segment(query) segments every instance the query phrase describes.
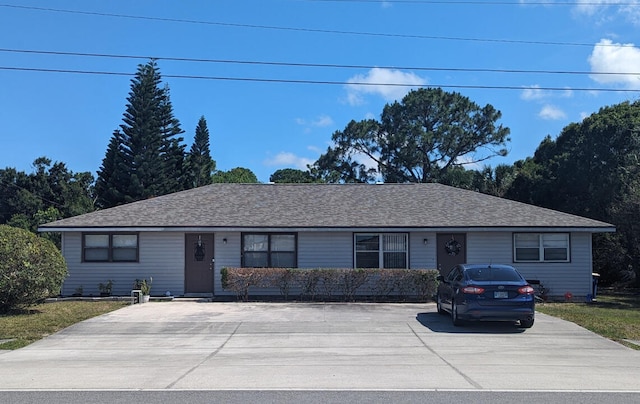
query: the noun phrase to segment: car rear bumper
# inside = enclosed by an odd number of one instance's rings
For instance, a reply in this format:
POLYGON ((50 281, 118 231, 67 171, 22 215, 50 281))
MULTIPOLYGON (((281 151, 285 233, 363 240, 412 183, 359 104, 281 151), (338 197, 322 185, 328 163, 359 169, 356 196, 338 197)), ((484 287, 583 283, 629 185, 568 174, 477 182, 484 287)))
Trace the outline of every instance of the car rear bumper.
POLYGON ((503 307, 489 307, 485 306, 481 307, 460 305, 458 308, 458 318, 465 320, 496 321, 513 321, 534 319, 535 312, 534 308, 528 307, 505 308, 503 307))

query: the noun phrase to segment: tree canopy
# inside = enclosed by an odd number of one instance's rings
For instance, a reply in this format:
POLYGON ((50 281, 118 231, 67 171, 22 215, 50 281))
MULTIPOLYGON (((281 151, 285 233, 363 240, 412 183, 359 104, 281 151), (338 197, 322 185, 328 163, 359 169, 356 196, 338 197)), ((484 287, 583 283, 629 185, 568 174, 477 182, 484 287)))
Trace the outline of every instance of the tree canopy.
POLYGON ((456 92, 451 93, 434 88, 411 91, 401 101, 385 105, 380 120, 369 119, 357 122, 352 120, 342 131, 336 131, 331 138, 335 144, 312 165, 311 171, 314 176, 329 182, 370 182, 381 179, 385 182, 438 182, 450 168, 480 162, 495 156, 507 155, 506 144, 509 140, 509 129, 497 123, 502 114, 490 105, 482 107, 456 92))
POLYGON ((194 141, 189 152, 186 157, 187 188, 193 188, 207 185, 212 183, 212 174, 216 167, 216 162, 211 158, 210 151, 210 143, 209 132, 206 120, 203 115, 199 120, 195 132, 194 141))
POLYGON ((640 275, 640 188, 640 101, 605 107, 581 122, 568 125, 555 140, 548 137, 541 142, 533 157, 514 164, 515 178, 506 193, 506 197, 541 206, 612 223, 618 228, 615 234, 598 234, 594 236, 594 266, 609 282, 628 279, 633 270, 640 275))
POLYGON ((241 167, 237 167, 227 171, 216 171, 212 177, 213 183, 257 183, 259 182, 255 174, 250 170, 246 168, 241 167))
POLYGON ((280 169, 274 172, 270 177, 269 181, 276 183, 312 183, 317 181, 313 177, 309 171, 305 171, 297 169, 288 168, 284 169, 280 169))
MULTIPOLYGON (((93 177, 90 172, 75 173, 67 169, 66 164, 59 162, 52 162, 48 157, 40 157, 33 162, 34 171, 30 173, 21 172, 13 168, 0 169, 0 222, 35 232, 40 224, 61 218, 73 216, 89 212, 94 210, 93 197, 93 177)), ((47 237, 57 241, 56 236, 48 233, 47 237)))
POLYGON ((162 87, 160 71, 153 60, 144 65, 139 65, 137 73, 131 81, 131 89, 128 97, 126 109, 123 115, 123 122, 118 130, 114 131, 98 174, 96 185, 99 206, 104 208, 182 190, 185 183, 183 138, 178 136, 183 132, 178 119, 174 117, 168 86, 162 87))

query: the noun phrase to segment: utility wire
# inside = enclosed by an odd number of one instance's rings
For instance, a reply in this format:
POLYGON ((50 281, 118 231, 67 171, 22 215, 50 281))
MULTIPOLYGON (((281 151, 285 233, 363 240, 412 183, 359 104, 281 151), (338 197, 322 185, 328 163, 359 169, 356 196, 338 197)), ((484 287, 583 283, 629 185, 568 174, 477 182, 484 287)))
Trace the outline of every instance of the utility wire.
MULTIPOLYGON (((65 208, 65 205, 59 203, 48 199, 43 196, 36 193, 24 187, 12 182, 7 181, 1 178, 0 179, 0 185, 3 185, 7 187, 14 187, 26 192, 30 194, 40 200, 60 208, 65 208)), ((6 211, 2 213, 7 213, 6 211)))
MULTIPOLYGON (((539 45, 593 47, 593 44, 585 43, 579 43, 544 41, 516 40, 503 39, 475 38, 403 34, 384 33, 338 30, 319 29, 307 28, 276 26, 219 22, 198 20, 156 17, 99 12, 95 12, 41 7, 4 4, 0 4, 1 7, 41 11, 62 13, 87 15, 120 18, 190 24, 210 25, 241 28, 247 28, 286 31, 328 34, 351 35, 381 37, 438 40, 497 43, 539 45)), ((599 45, 602 46, 617 46, 613 44, 599 45)))
POLYGON ((331 68, 352 69, 371 69, 375 68, 397 70, 434 71, 465 72, 512 73, 537 74, 557 74, 580 75, 640 75, 640 72, 595 72, 579 71, 545 70, 507 69, 473 68, 418 67, 414 66, 383 66, 335 64, 304 63, 288 62, 253 61, 222 59, 188 58, 133 55, 103 54, 73 52, 12 49, 0 48, 0 52, 51 55, 111 58, 159 60, 187 62, 232 64, 263 65, 293 67, 331 68))
MULTIPOLYGON (((425 85, 421 85, 402 83, 381 83, 346 81, 301 80, 287 79, 280 79, 237 77, 208 76, 190 75, 174 75, 162 74, 166 78, 228 81, 276 83, 330 85, 376 86, 407 87, 423 87, 446 88, 469 89, 487 89, 510 90, 520 90, 531 89, 531 87, 523 86, 505 86, 471 85, 433 84, 425 85)), ((78 70, 12 67, 0 66, 0 70, 15 71, 23 71, 57 73, 83 74, 90 75, 135 76, 134 73, 111 72, 105 71, 90 71, 78 70)), ((547 87, 542 87, 536 86, 534 90, 561 91, 586 91, 609 92, 637 92, 640 90, 628 89, 596 88, 547 87)))

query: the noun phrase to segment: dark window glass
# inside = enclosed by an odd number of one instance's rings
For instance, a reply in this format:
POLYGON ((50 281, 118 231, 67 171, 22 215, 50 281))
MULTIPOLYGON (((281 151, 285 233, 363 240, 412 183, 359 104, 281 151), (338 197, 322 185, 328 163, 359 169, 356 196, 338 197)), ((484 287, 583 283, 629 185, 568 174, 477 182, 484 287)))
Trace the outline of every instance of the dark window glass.
POLYGON ((297 268, 296 239, 296 234, 243 234, 243 256, 242 267, 262 267, 285 268, 297 268))
POLYGON ((519 281, 522 279, 516 271, 508 268, 503 268, 488 267, 484 268, 474 268, 466 270, 468 278, 474 281, 519 281))
POLYGON ((537 261, 547 262, 545 261, 556 262, 569 261, 569 233, 516 233, 514 236, 514 255, 515 261, 537 261))
POLYGON ((407 268, 408 257, 408 238, 407 234, 399 233, 391 233, 387 234, 356 234, 354 238, 355 242, 355 268, 393 268, 402 269, 407 268))
POLYGON ((93 262, 134 262, 138 260, 138 234, 83 234, 83 244, 84 248, 83 257, 84 261, 93 262))
POLYGON ((356 252, 356 268, 379 268, 379 255, 377 251, 375 252, 356 252))

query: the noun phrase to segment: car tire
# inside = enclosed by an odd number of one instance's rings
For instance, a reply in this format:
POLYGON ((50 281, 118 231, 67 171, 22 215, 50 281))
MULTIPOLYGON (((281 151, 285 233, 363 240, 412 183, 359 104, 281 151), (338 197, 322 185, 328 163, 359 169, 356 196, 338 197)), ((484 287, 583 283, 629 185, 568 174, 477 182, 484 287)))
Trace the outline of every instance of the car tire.
POLYGON ((520 327, 523 328, 530 328, 533 326, 534 322, 534 318, 529 318, 531 319, 526 319, 520 320, 520 327))
POLYGON ((447 314, 443 307, 441 300, 441 298, 439 294, 437 296, 437 312, 442 315, 447 314))
POLYGON ((460 326, 464 324, 460 318, 459 319, 457 306, 455 303, 456 302, 452 302, 452 307, 451 312, 452 322, 454 326, 460 326))

